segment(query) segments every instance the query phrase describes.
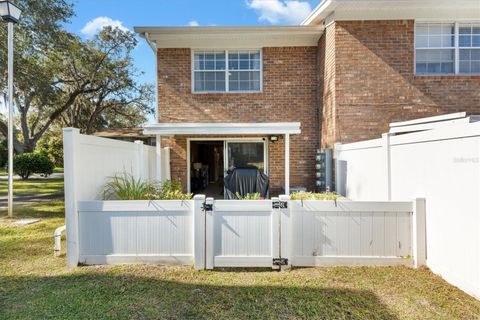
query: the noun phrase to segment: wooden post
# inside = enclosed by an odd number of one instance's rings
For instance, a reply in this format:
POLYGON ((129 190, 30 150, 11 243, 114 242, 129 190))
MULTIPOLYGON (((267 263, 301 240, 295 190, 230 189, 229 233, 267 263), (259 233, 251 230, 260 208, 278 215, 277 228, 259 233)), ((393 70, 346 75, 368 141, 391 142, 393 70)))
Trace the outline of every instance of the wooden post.
POLYGON ((418 198, 414 200, 413 209, 413 219, 412 223, 413 239, 413 251, 414 267, 417 268, 426 265, 427 252, 426 251, 426 200, 422 198, 418 198))
POLYGON ((194 263, 195 269, 205 269, 206 237, 206 228, 205 230, 206 216, 203 210, 203 205, 205 202, 205 195, 195 195, 194 198, 194 259, 194 263))
POLYGON ((78 209, 77 211, 76 178, 77 173, 75 166, 77 155, 78 140, 80 136, 80 132, 79 129, 73 128, 64 128, 63 131, 64 159, 64 178, 65 200, 66 239, 67 255, 67 266, 70 268, 76 268, 78 264, 79 260, 78 209))
POLYGON ((290 134, 285 134, 285 183, 285 194, 288 195, 290 194, 290 134))

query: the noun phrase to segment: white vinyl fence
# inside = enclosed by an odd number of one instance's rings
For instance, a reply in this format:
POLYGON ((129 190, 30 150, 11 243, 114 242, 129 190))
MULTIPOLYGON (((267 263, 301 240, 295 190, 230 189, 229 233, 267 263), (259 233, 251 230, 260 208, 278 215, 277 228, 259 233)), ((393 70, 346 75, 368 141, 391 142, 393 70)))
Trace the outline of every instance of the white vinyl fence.
MULTIPOLYGON (((294 201, 285 196, 268 200, 249 201, 237 200, 215 200, 198 194, 193 200, 179 201, 78 201, 78 225, 79 251, 76 263, 90 264, 131 263, 140 262, 182 264, 194 264, 197 269, 212 269, 218 267, 262 267, 277 268, 281 265, 290 266, 369 265, 398 265, 418 266, 423 264, 425 252, 424 205, 421 199, 411 202, 364 202, 340 201, 294 201)), ((67 256, 72 254, 67 248, 67 256)))
POLYGON ((156 170, 156 148, 136 142, 134 143, 80 134, 80 130, 73 128, 65 128, 63 132, 64 144, 64 168, 65 190, 65 200, 67 244, 67 249, 71 253, 67 256, 69 266, 76 266, 78 262, 78 252, 79 248, 78 235, 78 201, 102 199, 102 192, 108 178, 124 172, 130 174, 137 179, 152 180, 152 181, 168 179, 170 175, 169 158, 169 148, 161 150, 163 167, 159 175, 156 170))
POLYGON ((480 122, 457 125, 443 125, 435 129, 421 132, 398 135, 386 134, 380 139, 335 146, 336 178, 337 191, 354 201, 399 201, 415 198, 426 198, 426 206, 427 264, 433 272, 440 274, 444 279, 480 299, 480 122))

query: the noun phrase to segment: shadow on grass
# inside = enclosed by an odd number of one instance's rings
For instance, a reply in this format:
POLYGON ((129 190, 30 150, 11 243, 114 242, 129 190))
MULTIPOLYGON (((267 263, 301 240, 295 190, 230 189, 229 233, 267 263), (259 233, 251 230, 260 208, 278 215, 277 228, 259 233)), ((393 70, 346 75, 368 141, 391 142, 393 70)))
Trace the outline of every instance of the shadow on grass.
POLYGON ((199 319, 204 318, 310 318, 335 319, 397 319, 373 292, 366 290, 354 290, 334 288, 320 288, 289 286, 233 286, 209 284, 208 279, 201 283, 167 281, 156 278, 130 275, 98 274, 93 275, 79 274, 63 276, 41 277, 3 277, 0 281, 0 319, 15 318, 159 318, 199 319))

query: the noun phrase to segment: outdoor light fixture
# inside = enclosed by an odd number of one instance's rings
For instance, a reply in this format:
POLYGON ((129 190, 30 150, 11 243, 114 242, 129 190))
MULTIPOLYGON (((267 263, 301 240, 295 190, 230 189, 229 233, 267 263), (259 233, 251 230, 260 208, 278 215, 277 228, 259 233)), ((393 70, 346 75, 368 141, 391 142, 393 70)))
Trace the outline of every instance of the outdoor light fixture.
POLYGON ((14 24, 19 21, 21 14, 21 10, 10 1, 6 1, 0 1, 0 15, 3 21, 8 23, 8 92, 7 96, 8 98, 7 104, 8 110, 8 216, 13 218, 13 94, 13 39, 14 24))
POLYGON ((270 136, 270 142, 272 142, 273 143, 278 141, 278 136, 270 136))
POLYGON ((21 14, 21 10, 9 0, 5 1, 0 1, 0 15, 4 21, 9 22, 15 23, 19 22, 19 21, 21 14))

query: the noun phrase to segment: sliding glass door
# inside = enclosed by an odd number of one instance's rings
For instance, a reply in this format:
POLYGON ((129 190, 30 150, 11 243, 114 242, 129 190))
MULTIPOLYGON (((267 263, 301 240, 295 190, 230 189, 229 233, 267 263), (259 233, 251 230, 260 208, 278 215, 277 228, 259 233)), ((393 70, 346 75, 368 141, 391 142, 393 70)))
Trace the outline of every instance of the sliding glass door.
POLYGON ((264 172, 267 173, 266 150, 266 145, 264 141, 253 142, 247 141, 226 141, 225 163, 225 167, 229 172, 236 168, 242 168, 255 167, 264 172))

